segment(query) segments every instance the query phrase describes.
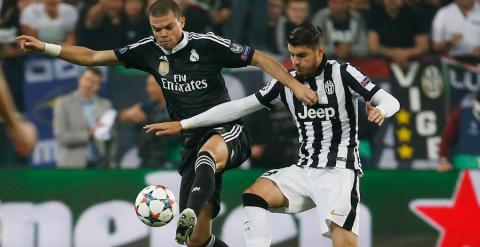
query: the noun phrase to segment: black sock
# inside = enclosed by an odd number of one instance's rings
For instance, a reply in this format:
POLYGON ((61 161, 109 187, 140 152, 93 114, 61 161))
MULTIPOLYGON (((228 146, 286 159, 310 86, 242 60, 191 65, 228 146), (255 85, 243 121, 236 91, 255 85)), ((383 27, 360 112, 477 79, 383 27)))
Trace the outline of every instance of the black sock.
POLYGON ((228 247, 228 245, 224 242, 221 240, 217 238, 215 238, 215 241, 212 247, 228 247))
POLYGON ((214 191, 215 185, 215 162, 212 156, 207 152, 203 151, 198 154, 197 159, 195 163, 195 176, 188 202, 186 207, 193 209, 195 213, 198 217, 201 210, 205 205, 211 197, 214 191))
POLYGON ((212 234, 205 244, 201 247, 228 247, 228 245, 221 240, 217 238, 212 234))

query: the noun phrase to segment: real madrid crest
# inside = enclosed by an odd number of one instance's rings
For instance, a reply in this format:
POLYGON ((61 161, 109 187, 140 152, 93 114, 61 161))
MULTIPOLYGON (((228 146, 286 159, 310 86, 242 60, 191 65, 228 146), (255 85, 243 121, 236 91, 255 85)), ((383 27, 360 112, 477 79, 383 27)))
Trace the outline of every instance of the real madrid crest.
POLYGON ((161 76, 166 76, 169 72, 169 62, 167 61, 161 61, 159 64, 158 71, 161 76))
POLYGON ((195 62, 199 60, 199 55, 195 49, 192 49, 191 51, 190 60, 191 62, 195 62))
POLYGON ((329 80, 324 83, 325 92, 330 95, 334 93, 335 92, 335 88, 334 83, 330 80, 329 80))

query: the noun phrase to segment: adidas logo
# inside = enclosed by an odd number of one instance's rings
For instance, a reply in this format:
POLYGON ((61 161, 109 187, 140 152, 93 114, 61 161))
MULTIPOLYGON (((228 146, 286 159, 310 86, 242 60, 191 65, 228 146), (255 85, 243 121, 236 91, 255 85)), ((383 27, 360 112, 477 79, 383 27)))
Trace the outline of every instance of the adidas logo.
POLYGON ((194 187, 192 190, 192 192, 195 192, 200 191, 200 187, 194 187))

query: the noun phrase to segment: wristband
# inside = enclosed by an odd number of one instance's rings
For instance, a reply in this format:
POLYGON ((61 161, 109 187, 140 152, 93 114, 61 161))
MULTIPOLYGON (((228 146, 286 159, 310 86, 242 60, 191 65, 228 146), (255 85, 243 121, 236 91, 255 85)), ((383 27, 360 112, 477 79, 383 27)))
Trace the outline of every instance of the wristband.
POLYGON ((47 43, 45 43, 45 48, 43 52, 43 53, 53 57, 58 57, 61 51, 61 46, 59 45, 47 43))
POLYGON ((194 124, 192 119, 190 117, 189 119, 185 119, 180 121, 180 123, 182 127, 182 129, 188 129, 192 128, 194 124))

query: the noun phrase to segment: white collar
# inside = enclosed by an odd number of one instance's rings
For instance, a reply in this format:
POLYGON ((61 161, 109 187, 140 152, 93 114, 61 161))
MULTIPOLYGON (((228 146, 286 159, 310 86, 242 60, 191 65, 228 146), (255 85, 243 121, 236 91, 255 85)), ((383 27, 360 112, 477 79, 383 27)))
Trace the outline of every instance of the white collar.
POLYGON ((189 33, 185 31, 183 31, 183 37, 181 41, 171 50, 167 50, 162 47, 162 46, 157 43, 157 45, 161 48, 164 53, 168 55, 173 54, 184 48, 188 43, 189 37, 189 33))

